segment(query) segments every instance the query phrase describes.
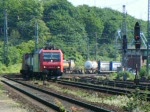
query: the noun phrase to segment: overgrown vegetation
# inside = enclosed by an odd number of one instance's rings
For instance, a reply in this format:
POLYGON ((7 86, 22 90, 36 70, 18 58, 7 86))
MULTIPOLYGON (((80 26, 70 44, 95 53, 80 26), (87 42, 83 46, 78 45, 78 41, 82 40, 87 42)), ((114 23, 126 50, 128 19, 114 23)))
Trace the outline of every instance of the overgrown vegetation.
MULTIPOLYGON (((134 92, 130 95, 128 95, 129 100, 126 105, 126 106, 123 107, 126 111, 131 112, 135 111, 138 112, 149 112, 150 110, 149 106, 149 102, 147 102, 147 95, 146 94, 142 95, 144 94, 140 94, 140 92, 138 88, 134 91, 136 92, 134 92)), ((147 89, 145 93, 149 92, 147 91, 147 89)))
POLYGON ((5 65, 1 64, 0 65, 0 72, 3 76, 4 73, 18 73, 20 71, 21 67, 21 63, 17 64, 11 65, 7 67, 5 65))
MULTIPOLYGON (((58 86, 54 84, 49 84, 51 85, 47 85, 47 87, 59 92, 63 93, 64 94, 72 95, 77 98, 78 96, 81 99, 91 102, 96 103, 102 104, 106 104, 112 106, 113 106, 124 109, 124 111, 132 112, 136 111, 137 112, 149 112, 150 110, 149 106, 150 106, 149 102, 147 102, 147 97, 148 97, 146 93, 150 92, 147 90, 145 90, 145 94, 140 94, 140 92, 138 88, 130 94, 126 95, 118 95, 108 96, 105 94, 97 92, 87 91, 89 92, 79 89, 74 89, 64 88, 60 86, 58 86)), ((63 106, 60 101, 56 99, 55 102, 62 110, 62 111, 66 111, 65 110, 64 104, 63 106)), ((41 85, 44 83, 40 81, 38 83, 41 85)), ((78 112, 80 112, 79 110, 78 112)), ((34 84, 34 81, 33 82, 34 84)))
POLYGON ((141 79, 142 78, 144 80, 149 78, 147 72, 146 66, 143 66, 140 71, 139 74, 141 79))
POLYGON ((121 80, 134 80, 135 79, 135 75, 127 71, 123 72, 121 72, 117 74, 116 79, 121 80))

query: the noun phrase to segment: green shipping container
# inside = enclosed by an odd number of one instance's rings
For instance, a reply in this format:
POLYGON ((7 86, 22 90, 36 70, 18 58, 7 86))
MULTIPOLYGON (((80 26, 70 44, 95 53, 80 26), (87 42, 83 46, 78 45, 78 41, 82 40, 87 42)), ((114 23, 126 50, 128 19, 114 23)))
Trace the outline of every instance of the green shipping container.
POLYGON ((40 72, 40 59, 39 52, 35 52, 33 56, 33 72, 40 72))

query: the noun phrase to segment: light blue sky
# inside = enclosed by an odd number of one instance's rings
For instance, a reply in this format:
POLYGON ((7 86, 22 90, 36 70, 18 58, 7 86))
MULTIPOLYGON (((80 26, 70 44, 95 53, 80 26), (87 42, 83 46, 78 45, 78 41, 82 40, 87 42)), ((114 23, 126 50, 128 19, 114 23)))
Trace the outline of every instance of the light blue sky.
POLYGON ((103 8, 106 7, 113 8, 111 9, 117 10, 121 12, 123 12, 123 10, 122 6, 125 5, 126 7, 126 12, 130 15, 136 18, 146 20, 147 22, 148 8, 148 0, 67 0, 70 2, 75 6, 86 4, 90 6, 95 6, 103 8))

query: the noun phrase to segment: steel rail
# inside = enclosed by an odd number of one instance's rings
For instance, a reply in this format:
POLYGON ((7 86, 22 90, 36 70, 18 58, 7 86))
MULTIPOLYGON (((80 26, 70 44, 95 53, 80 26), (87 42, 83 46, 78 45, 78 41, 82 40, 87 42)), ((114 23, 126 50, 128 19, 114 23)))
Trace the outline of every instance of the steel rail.
MULTIPOLYGON (((84 88, 85 89, 89 89, 97 91, 106 93, 110 94, 121 95, 131 94, 135 92, 135 90, 133 90, 125 88, 121 89, 123 88, 116 88, 107 86, 103 86, 90 84, 78 82, 64 81, 58 80, 60 81, 56 81, 61 84, 68 85, 76 87, 84 88)), ((139 91, 139 95, 147 95, 147 101, 150 101, 150 93, 144 92, 143 91, 139 91)))
MULTIPOLYGON (((51 95, 55 97, 57 97, 61 99, 75 104, 83 107, 96 112, 102 112, 100 111, 105 112, 113 112, 113 111, 106 109, 104 109, 104 108, 89 104, 88 104, 84 102, 79 101, 68 97, 57 94, 52 92, 48 91, 45 90, 31 85, 23 83, 23 82, 18 81, 8 78, 7 79, 14 81, 23 85, 37 90, 47 94, 51 95)), ((37 98, 34 96, 31 95, 33 94, 28 93, 25 91, 21 89, 16 87, 13 85, 8 84, 7 82, 3 81, 5 83, 21 92, 23 92, 23 93, 28 95, 28 96, 32 97, 37 100, 48 106, 49 106, 58 111, 61 109, 55 105, 53 107, 52 104, 49 104, 49 102, 46 102, 41 99, 37 98)))
POLYGON ((105 92, 106 93, 118 95, 123 94, 131 93, 131 90, 123 89, 125 90, 117 88, 116 88, 105 86, 96 85, 84 83, 78 82, 64 81, 59 80, 58 82, 57 80, 58 83, 66 85, 74 86, 86 89, 89 89, 101 92, 105 92))
POLYGON ((28 93, 28 92, 23 90, 23 89, 16 87, 13 85, 7 82, 2 80, 2 82, 13 88, 22 93, 38 101, 47 106, 52 108, 53 109, 57 111, 61 110, 60 109, 59 107, 49 102, 43 100, 38 97, 37 97, 32 94, 28 93))
MULTIPOLYGON (((78 78, 78 82, 87 82, 93 84, 97 84, 98 86, 98 84, 111 86, 116 87, 126 88, 133 89, 139 88, 141 90, 150 90, 150 83, 144 83, 140 82, 137 86, 134 82, 128 81, 116 81, 102 80, 98 80, 91 77, 83 77, 85 78, 81 77, 80 78, 79 80, 78 78)), ((62 78, 63 80, 63 77, 62 78)))

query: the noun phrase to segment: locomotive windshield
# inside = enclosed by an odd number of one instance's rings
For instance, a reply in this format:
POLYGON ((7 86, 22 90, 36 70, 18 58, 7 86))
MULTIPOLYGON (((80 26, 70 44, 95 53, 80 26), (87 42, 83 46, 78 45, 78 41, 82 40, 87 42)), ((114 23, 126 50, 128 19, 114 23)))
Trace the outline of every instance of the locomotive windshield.
POLYGON ((44 54, 43 52, 43 57, 44 55, 43 60, 46 61, 60 61, 60 53, 55 53, 57 52, 53 53, 45 52, 44 54))

